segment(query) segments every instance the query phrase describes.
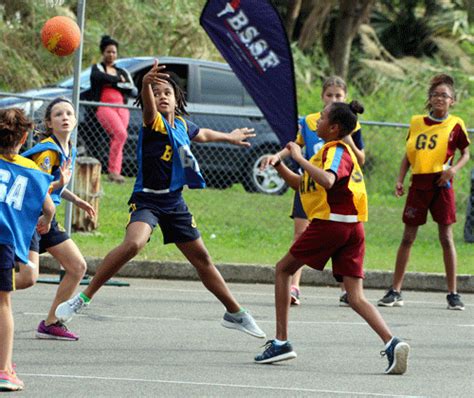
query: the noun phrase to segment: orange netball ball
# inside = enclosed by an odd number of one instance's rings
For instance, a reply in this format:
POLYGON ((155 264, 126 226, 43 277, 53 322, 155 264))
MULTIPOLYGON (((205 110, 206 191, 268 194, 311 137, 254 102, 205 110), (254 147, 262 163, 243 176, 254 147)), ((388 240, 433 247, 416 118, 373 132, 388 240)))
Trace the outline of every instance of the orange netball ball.
POLYGON ((56 16, 46 21, 41 31, 41 39, 44 47, 50 52, 59 56, 66 56, 71 54, 79 47, 81 35, 79 27, 73 19, 63 16, 56 16))

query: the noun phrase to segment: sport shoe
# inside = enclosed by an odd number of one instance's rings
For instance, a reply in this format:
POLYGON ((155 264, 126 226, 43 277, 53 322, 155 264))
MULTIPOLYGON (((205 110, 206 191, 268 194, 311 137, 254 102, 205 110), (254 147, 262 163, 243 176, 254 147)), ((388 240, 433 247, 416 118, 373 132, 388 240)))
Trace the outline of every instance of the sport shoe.
POLYGON ((390 288, 387 292, 384 297, 377 302, 378 306, 391 307, 399 307, 403 306, 403 300, 401 295, 402 294, 392 288, 390 288))
POLYGON ((345 292, 340 296, 339 301, 339 306, 342 307, 350 307, 350 304, 349 304, 347 292, 345 292))
POLYGON ((465 308, 463 303, 460 298, 461 297, 459 294, 455 293, 451 293, 446 296, 448 304, 447 309, 454 310, 464 310, 465 308))
POLYGON ((0 371, 0 391, 18 391, 23 389, 24 387, 24 383, 18 377, 15 372, 10 373, 5 371, 0 371))
POLYGON ((291 304, 292 305, 300 305, 301 303, 299 298, 300 296, 300 289, 295 286, 291 286, 290 292, 291 304))
POLYGON ((253 318, 248 311, 247 311, 236 314, 232 314, 228 312, 225 312, 223 319, 221 323, 223 327, 239 330, 246 333, 258 338, 265 338, 266 336, 264 332, 260 329, 253 318))
POLYGON ((60 304, 56 309, 55 314, 56 318, 61 322, 66 323, 70 321, 75 314, 79 313, 82 309, 86 308, 89 304, 84 301, 80 295, 80 292, 69 300, 60 304))
POLYGON ((66 326, 59 321, 53 324, 46 326, 44 319, 39 325, 36 333, 36 337, 42 339, 49 339, 62 340, 75 341, 79 339, 79 336, 68 330, 66 326))
POLYGON ((408 363, 408 357, 410 349, 410 346, 406 343, 395 337, 394 337, 388 349, 384 350, 380 352, 381 356, 387 356, 388 362, 388 366, 384 373, 388 374, 403 374, 406 372, 408 363))
POLYGON ((297 354, 294 352, 290 342, 288 341, 282 345, 276 345, 274 340, 268 340, 265 345, 264 344, 265 349, 263 353, 255 356, 255 362, 263 364, 272 363, 296 358, 297 354))

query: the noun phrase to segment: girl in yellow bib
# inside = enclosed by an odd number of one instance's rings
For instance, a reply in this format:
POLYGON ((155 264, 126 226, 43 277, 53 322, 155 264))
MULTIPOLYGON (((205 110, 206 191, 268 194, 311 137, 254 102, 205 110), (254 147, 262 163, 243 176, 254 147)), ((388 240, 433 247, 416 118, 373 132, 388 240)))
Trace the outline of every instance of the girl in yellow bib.
POLYGON ((393 284, 384 297, 378 301, 378 306, 403 306, 401 291, 404 276, 409 260, 411 248, 416 238, 418 227, 426 223, 428 209, 438 226, 440 243, 442 247, 448 291, 448 310, 464 310, 464 305, 456 289, 457 256, 453 237, 452 226, 456 221, 456 211, 453 178, 469 159, 469 140, 463 120, 449 113, 449 109, 455 102, 454 80, 449 76, 442 74, 434 77, 429 88, 427 105, 428 115, 414 115, 411 121, 406 143, 406 153, 402 160, 399 175, 396 183, 395 194, 398 198, 404 194, 404 179, 410 166, 412 170, 411 183, 403 215, 405 226, 403 237, 397 254, 393 284), (461 156, 455 163, 454 159, 456 150, 460 150, 461 156))
MULTIPOLYGON (((299 120, 299 130, 295 141, 304 151, 305 158, 308 160, 323 146, 324 140, 318 136, 317 127, 317 123, 320 118, 321 112, 318 112, 303 116, 299 120)), ((344 80, 338 76, 330 76, 324 80, 321 94, 321 98, 325 107, 336 102, 345 102, 347 95, 347 86, 344 80)), ((294 221, 294 232, 293 243, 297 240, 309 225, 309 219, 303 209, 299 192, 295 191, 292 212, 290 216, 294 221)), ((363 165, 365 161, 364 143, 360 124, 357 122, 355 129, 343 139, 346 144, 350 146, 356 157, 359 164, 363 165)), ((292 276, 290 292, 291 292, 291 305, 300 305, 300 284, 302 272, 302 267, 292 276)), ((277 153, 264 159, 261 166, 262 169, 271 165, 290 156, 290 151, 285 147, 277 153)), ((342 292, 339 300, 340 306, 349 306, 347 295, 341 282, 341 288, 342 292)))
POLYGON ((292 275, 305 264, 316 270, 322 270, 331 258, 333 274, 336 280, 343 283, 349 297, 349 303, 353 310, 359 314, 378 335, 386 346, 382 352, 388 360, 387 374, 401 374, 406 373, 410 346, 393 335, 378 310, 366 298, 363 291, 365 240, 363 222, 367 221, 367 197, 363 175, 353 152, 343 139, 353 131, 357 122, 357 114, 364 111, 362 105, 355 100, 348 104, 334 103, 325 107, 318 122, 318 134, 326 142, 318 152, 307 161, 304 157, 298 144, 291 142, 286 145, 292 157, 305 172, 301 177, 289 169, 279 160, 274 165, 278 172, 292 188, 300 192, 302 205, 311 223, 276 265, 275 285, 276 331, 275 339, 267 341, 264 351, 255 357, 256 363, 267 364, 292 359, 297 357, 288 338, 288 329, 290 298, 290 285, 292 275))

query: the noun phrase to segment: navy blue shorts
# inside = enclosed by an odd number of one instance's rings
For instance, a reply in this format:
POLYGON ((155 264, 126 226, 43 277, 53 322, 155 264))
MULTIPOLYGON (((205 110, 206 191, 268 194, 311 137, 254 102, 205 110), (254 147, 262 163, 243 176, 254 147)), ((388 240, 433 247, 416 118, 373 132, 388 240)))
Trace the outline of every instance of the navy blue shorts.
POLYGON ((193 241, 197 239, 201 236, 193 217, 182 197, 177 203, 172 206, 163 207, 147 202, 130 203, 130 215, 129 224, 136 222, 146 222, 153 230, 158 223, 160 227, 163 235, 163 240, 164 244, 173 243, 183 243, 193 241))
POLYGON ((33 236, 32 240, 30 244, 30 251, 41 253, 39 254, 46 252, 48 248, 55 246, 71 238, 69 236, 66 232, 63 227, 58 224, 55 217, 54 217, 51 223, 51 227, 49 231, 45 234, 41 236, 36 230, 33 236))
POLYGON ((307 217, 302 205, 302 204, 299 191, 296 191, 294 197, 292 212, 290 216, 292 219, 296 218, 307 219, 307 217))
POLYGON ((13 246, 5 244, 0 244, 0 291, 4 291, 9 292, 14 290, 14 280, 15 252, 13 246))

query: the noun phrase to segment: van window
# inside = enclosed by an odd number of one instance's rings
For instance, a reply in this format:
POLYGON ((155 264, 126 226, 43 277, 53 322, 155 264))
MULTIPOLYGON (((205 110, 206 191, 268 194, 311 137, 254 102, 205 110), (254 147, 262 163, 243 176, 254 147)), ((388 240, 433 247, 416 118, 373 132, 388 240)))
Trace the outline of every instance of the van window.
POLYGON ((243 106, 243 95, 244 89, 237 77, 230 71, 224 71, 204 68, 200 68, 201 103, 237 106, 243 106))

